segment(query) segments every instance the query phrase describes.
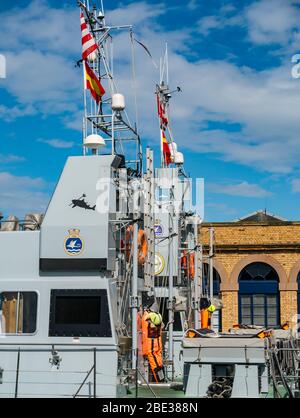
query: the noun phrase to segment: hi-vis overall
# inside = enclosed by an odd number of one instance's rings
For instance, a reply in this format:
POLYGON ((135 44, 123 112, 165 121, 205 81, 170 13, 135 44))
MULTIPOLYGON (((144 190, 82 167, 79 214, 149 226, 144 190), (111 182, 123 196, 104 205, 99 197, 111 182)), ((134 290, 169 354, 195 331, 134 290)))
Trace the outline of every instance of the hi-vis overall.
POLYGON ((146 311, 142 317, 142 351, 143 355, 147 357, 153 374, 156 382, 158 383, 164 380, 163 359, 163 352, 161 330, 161 324, 156 326, 151 323, 149 316, 149 312, 146 311))

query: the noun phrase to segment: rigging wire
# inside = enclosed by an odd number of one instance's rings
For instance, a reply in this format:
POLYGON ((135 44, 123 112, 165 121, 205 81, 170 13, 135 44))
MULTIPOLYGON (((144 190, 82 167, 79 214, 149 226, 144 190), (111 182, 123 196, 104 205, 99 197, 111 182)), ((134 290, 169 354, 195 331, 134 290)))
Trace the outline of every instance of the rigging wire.
POLYGON ((139 118, 137 102, 137 90, 136 73, 135 54, 134 42, 133 31, 131 27, 130 31, 131 51, 131 60, 132 78, 132 82, 134 98, 135 113, 136 125, 136 131, 138 134, 139 128, 139 118))

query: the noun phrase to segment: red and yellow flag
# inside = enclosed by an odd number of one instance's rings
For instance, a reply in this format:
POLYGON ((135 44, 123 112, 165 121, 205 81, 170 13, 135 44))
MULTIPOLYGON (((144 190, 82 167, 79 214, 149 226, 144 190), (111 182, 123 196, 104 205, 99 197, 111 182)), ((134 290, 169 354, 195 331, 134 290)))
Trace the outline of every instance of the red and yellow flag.
POLYGON ((158 114, 160 121, 161 128, 164 129, 167 127, 168 123, 168 117, 167 119, 166 113, 164 107, 161 103, 158 93, 157 94, 157 104, 158 114))
POLYGON ((96 75, 93 71, 89 66, 87 62, 85 60, 84 64, 85 64, 86 84, 86 88, 89 89, 93 97, 97 103, 98 105, 100 102, 102 97, 105 93, 105 91, 99 80, 96 75))
POLYGON ((162 149, 165 163, 167 166, 172 162, 171 157, 171 153, 169 145, 165 135, 165 133, 162 129, 161 131, 162 149))

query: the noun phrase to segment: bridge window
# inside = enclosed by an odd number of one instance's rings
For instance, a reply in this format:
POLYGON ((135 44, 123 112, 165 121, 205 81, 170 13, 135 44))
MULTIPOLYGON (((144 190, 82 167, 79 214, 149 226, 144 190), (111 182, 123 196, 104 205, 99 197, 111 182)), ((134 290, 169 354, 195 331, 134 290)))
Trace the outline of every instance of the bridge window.
POLYGON ((279 290, 278 286, 279 278, 277 273, 270 265, 263 263, 251 263, 242 270, 239 276, 239 323, 247 325, 255 325, 267 327, 273 327, 280 324, 279 299, 279 290))
POLYGON ((0 334, 32 334, 36 331, 37 317, 37 302, 38 298, 36 292, 2 292, 0 295, 0 334))
POLYGON ((58 289, 51 291, 50 319, 49 336, 82 337, 112 337, 107 295, 106 290, 102 289, 89 290, 69 289, 58 289))

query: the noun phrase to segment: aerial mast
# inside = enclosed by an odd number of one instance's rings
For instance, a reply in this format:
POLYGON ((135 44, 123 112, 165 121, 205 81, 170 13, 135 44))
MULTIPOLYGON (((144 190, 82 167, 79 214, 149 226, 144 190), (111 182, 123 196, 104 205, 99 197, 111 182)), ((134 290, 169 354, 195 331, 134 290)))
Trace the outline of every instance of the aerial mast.
POLYGON ((124 155, 126 164, 133 176, 141 176, 142 168, 142 148, 136 122, 132 123, 126 110, 125 98, 119 91, 116 81, 113 75, 113 34, 120 31, 128 31, 132 43, 132 25, 112 26, 106 26, 103 0, 99 11, 95 5, 91 11, 89 1, 77 1, 82 13, 81 18, 82 42, 87 44, 87 48, 95 42, 96 49, 86 57, 83 56, 84 88, 84 96, 83 141, 84 154, 88 154, 91 148, 93 154, 98 154, 99 147, 103 147, 113 155, 124 155), (92 91, 94 87, 96 91, 94 96, 92 91), (89 34, 91 40, 86 41, 89 34), (136 146, 132 147, 133 142, 136 146))

